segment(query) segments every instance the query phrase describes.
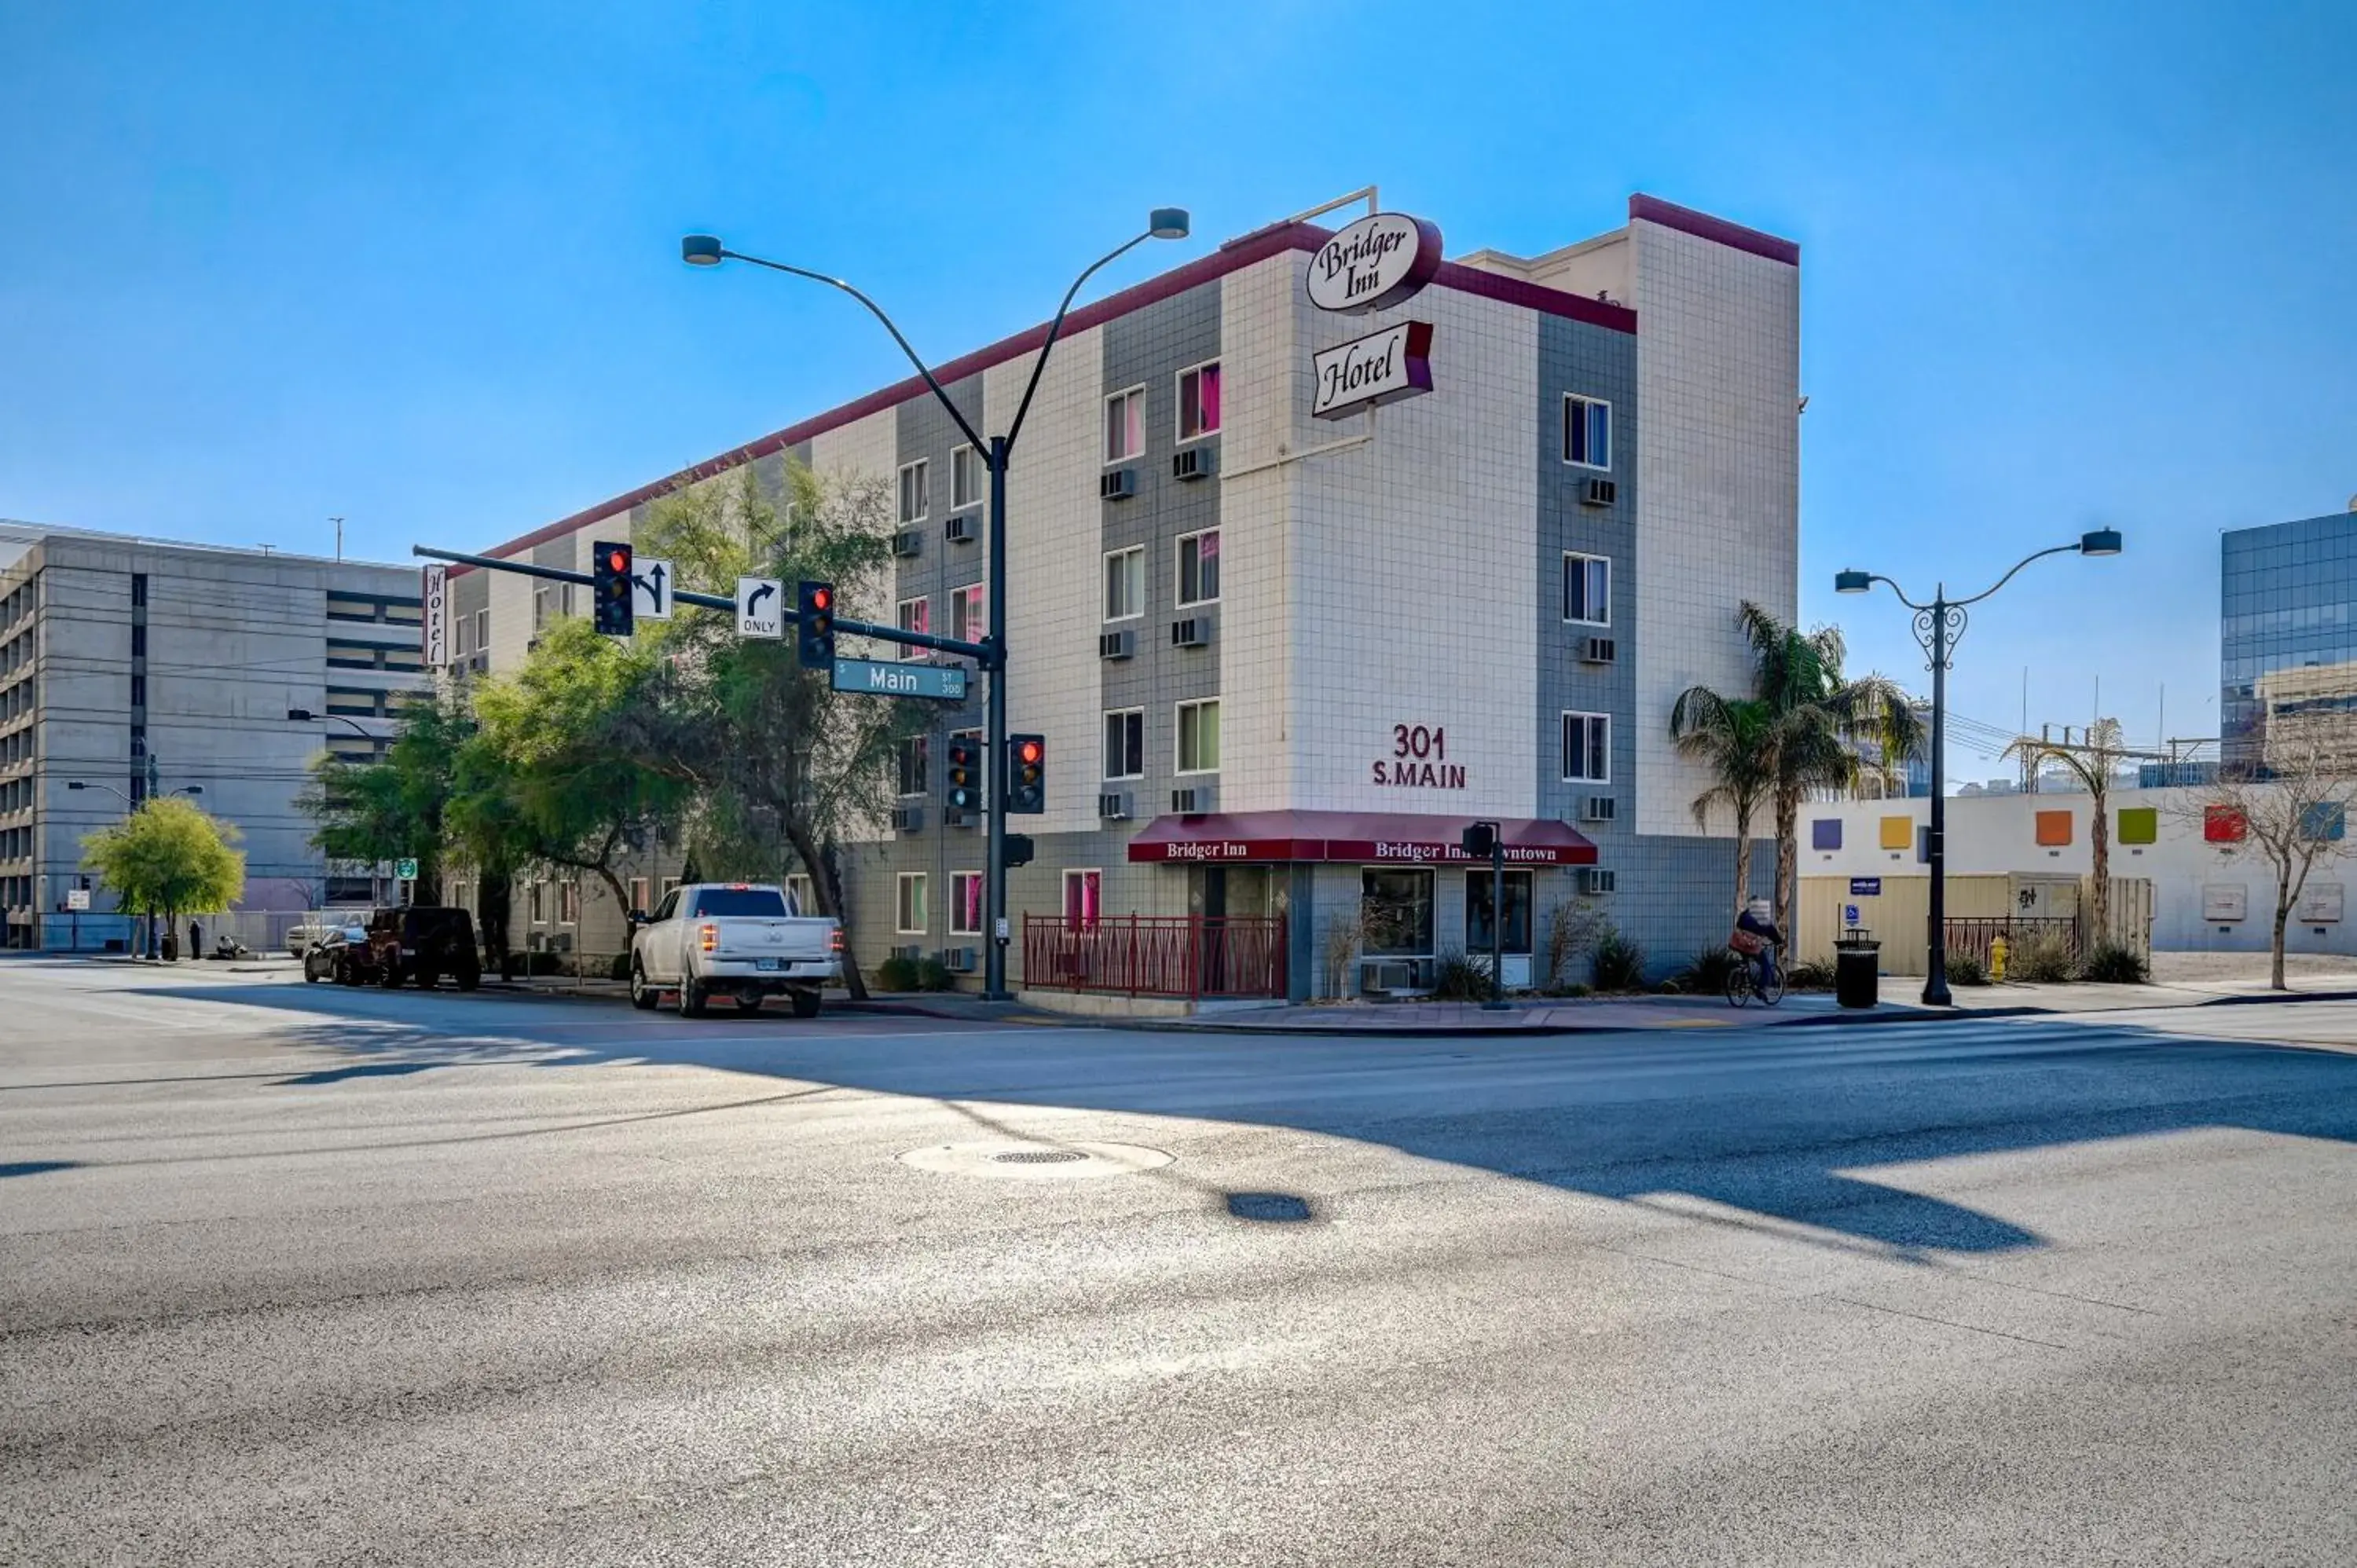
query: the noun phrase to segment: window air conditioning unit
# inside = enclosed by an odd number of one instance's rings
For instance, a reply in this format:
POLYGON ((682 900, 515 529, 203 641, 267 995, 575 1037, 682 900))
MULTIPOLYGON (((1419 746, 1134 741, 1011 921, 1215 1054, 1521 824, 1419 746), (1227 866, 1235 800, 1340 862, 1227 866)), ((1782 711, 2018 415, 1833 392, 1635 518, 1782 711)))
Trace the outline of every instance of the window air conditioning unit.
POLYGON ((1135 469, 1128 467, 1107 470, 1100 478, 1100 499, 1107 500, 1129 499, 1136 493, 1135 469))
POLYGON ((1206 648, 1212 640, 1213 624, 1210 617, 1197 616, 1175 621, 1171 628, 1171 642, 1174 647, 1191 648, 1206 648))
POLYGON ((893 946, 889 951, 889 956, 913 963, 920 961, 922 956, 920 945, 913 944, 903 946, 893 946))
POLYGON ((974 512, 950 516, 944 523, 944 539, 952 543, 973 542, 979 535, 979 516, 974 512))
POLYGON ((975 971, 977 950, 972 946, 942 949, 940 957, 944 968, 953 973, 972 973, 975 971))
POLYGON ((946 828, 973 828, 979 819, 980 813, 964 811, 952 808, 944 808, 942 814, 942 825, 946 828))
POLYGON ((1587 637, 1580 639, 1577 655, 1581 661, 1588 663, 1611 663, 1616 661, 1618 649, 1614 639, 1600 637, 1587 637))
POLYGON ((1591 796, 1582 802, 1581 821, 1593 823, 1609 822, 1616 820, 1617 805, 1614 798, 1608 796, 1591 796))
POLYGON ((895 806, 891 813, 891 822, 895 832, 912 832, 921 829, 923 819, 923 809, 921 805, 895 806))
POLYGON ((1100 793, 1098 811, 1100 818, 1105 820, 1129 820, 1132 815, 1131 797, 1127 793, 1115 791, 1100 793))
POLYGON ((1577 891, 1584 895, 1598 895, 1615 892, 1616 873, 1612 869, 1592 866, 1577 867, 1577 891))
POLYGON ((1579 503, 1585 506, 1601 508, 1613 506, 1617 500, 1617 484, 1613 479, 1589 477, 1583 480, 1579 495, 1579 503))
POLYGON ((1172 812, 1187 814, 1206 812, 1212 810, 1216 796, 1215 787, 1207 784, 1173 789, 1170 797, 1172 812))
POLYGON ((1181 480, 1192 480, 1208 477, 1217 472, 1217 447, 1194 446, 1175 453, 1172 462, 1173 478, 1181 480))
POLYGON ((893 535, 892 551, 897 557, 910 558, 919 556, 921 553, 922 533, 920 530, 912 528, 899 531, 893 535))
POLYGON ((1132 659, 1135 651, 1135 628, 1125 628, 1119 630, 1100 633, 1099 652, 1101 660, 1113 660, 1132 659))

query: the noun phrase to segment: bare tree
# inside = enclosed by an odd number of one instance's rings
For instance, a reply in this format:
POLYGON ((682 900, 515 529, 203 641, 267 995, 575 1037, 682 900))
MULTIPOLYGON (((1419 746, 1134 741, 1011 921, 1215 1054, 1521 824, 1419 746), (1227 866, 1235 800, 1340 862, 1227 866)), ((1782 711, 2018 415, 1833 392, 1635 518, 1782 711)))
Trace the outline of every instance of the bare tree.
POLYGON ((2021 760, 2027 777, 2033 778, 2049 761, 2060 765, 2087 789, 2093 801, 2091 830, 2092 881, 2084 940, 2090 947, 2113 941, 2110 922, 2108 789, 2115 770, 2126 756, 2122 729, 2115 719, 2100 718, 2088 728, 2084 743, 2074 744, 2023 736, 2007 746, 2002 756, 2021 760))
POLYGON ((2313 870, 2348 855, 2353 847, 2346 835, 2347 812, 2357 786, 2342 758, 2312 738, 2291 744, 2269 744, 2266 767, 2223 769, 2214 782, 2195 790, 2171 813, 2256 850, 2275 872, 2276 894, 2271 929, 2271 987, 2285 990, 2285 944, 2287 925, 2313 870))

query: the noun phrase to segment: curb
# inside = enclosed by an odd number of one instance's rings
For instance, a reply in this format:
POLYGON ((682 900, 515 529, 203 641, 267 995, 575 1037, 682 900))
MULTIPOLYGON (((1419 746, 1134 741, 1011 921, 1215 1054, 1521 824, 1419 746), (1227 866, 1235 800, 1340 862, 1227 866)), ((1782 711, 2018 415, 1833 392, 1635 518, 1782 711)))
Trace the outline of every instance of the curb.
MULTIPOLYGON (((1595 1024, 1501 1025, 1457 1028, 1447 1026, 1378 1025, 1366 1026, 1285 1026, 1190 1022, 1168 1019, 1127 1020, 1107 1017, 1074 1021, 1085 1025, 1143 1031, 1318 1038, 1321 1037, 1428 1038, 1471 1039, 1668 1033, 1691 1028, 1695 1025, 1595 1024)), ((2053 1009, 2022 1006, 2010 1008, 1860 1012, 1763 1019, 1760 1027, 1835 1027, 2051 1014, 2053 1009)))

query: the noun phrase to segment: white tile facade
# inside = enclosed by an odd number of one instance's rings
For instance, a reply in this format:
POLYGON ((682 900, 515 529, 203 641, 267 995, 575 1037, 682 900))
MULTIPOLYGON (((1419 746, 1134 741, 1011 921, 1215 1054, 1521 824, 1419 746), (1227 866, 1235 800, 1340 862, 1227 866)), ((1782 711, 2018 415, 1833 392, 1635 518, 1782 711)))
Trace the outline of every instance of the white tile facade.
POLYGON ((1709 782, 1701 770, 1676 756, 1666 717, 1679 692, 1698 683, 1730 692, 1747 686, 1750 663, 1733 620, 1738 603, 1749 597, 1788 622, 1797 616, 1798 268, 1645 220, 1629 225, 1635 253, 1639 402, 1636 558, 1637 832, 1670 834, 1693 832, 1690 802, 1709 782))

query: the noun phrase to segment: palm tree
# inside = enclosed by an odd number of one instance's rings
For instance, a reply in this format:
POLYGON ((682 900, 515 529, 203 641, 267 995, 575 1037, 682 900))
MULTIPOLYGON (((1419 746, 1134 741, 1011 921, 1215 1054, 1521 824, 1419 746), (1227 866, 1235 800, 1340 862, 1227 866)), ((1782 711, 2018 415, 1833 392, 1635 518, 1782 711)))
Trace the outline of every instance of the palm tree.
POLYGON ((1767 736, 1771 719, 1766 703, 1755 698, 1728 698, 1698 684, 1681 694, 1674 704, 1670 725, 1680 754, 1708 768, 1716 782, 1695 797, 1691 806, 1697 827, 1705 827, 1713 809, 1730 809, 1736 824, 1735 908, 1740 910, 1749 893, 1753 843, 1752 824, 1756 811, 1773 786, 1767 736))
POLYGON ((2101 718, 2089 727, 2084 741, 2075 745, 2022 736, 2008 746, 2002 756, 2022 759, 2031 779, 2049 762, 2059 764, 2075 777, 2093 797, 2093 820, 2091 827, 2092 882, 2088 898, 2089 925, 2083 939, 2089 945, 2110 942, 2107 796, 2112 771, 2124 756, 2123 731, 2116 719, 2101 718))
MULTIPOLYGON (((1838 629, 1828 627, 1803 633, 1749 600, 1739 605, 1737 622, 1752 651, 1756 723, 1747 729, 1742 759, 1722 757, 1703 737, 1728 700, 1698 685, 1681 694, 1672 712, 1672 727, 1683 753, 1712 766, 1717 782, 1696 802, 1697 815, 1720 800, 1733 805, 1749 779, 1759 779, 1771 805, 1776 843, 1774 917, 1788 931, 1797 866, 1797 816, 1801 802, 1814 792, 1849 789, 1870 769, 1889 773, 1924 748, 1923 725, 1901 687, 1878 673, 1850 680, 1843 672, 1846 646, 1838 629), (1877 745, 1880 759, 1869 765, 1858 754, 1861 741, 1877 745)), ((1748 818, 1738 824, 1738 877, 1749 876, 1748 818)))

